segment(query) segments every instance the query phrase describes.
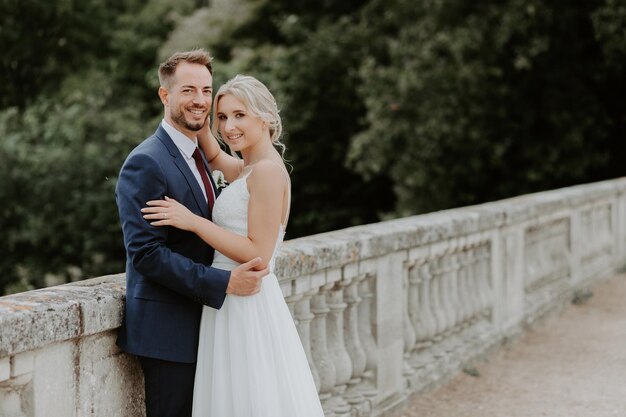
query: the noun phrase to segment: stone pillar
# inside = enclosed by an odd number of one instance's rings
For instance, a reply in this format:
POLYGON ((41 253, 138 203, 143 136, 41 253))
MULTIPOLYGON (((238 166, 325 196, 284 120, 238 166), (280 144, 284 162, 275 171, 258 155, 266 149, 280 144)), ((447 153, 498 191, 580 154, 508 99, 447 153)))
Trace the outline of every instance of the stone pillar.
POLYGON ((444 318, 443 333, 447 337, 452 333, 455 321, 455 313, 451 298, 452 293, 451 256, 451 248, 448 241, 448 245, 444 253, 440 259, 440 292, 441 302, 444 318))
POLYGON ((414 326, 411 319, 410 311, 412 304, 416 302, 412 297, 415 293, 415 285, 410 283, 409 275, 414 266, 414 262, 408 262, 404 264, 403 283, 403 287, 404 295, 402 299, 403 303, 403 322, 404 344, 404 363, 403 376, 407 378, 414 374, 414 372, 410 364, 411 355, 414 349, 416 342, 416 336, 414 326))
POLYGON ((450 274, 449 278, 451 283, 450 290, 450 300, 453 307, 453 331, 457 332, 461 329, 462 315, 462 311, 461 298, 459 292, 459 266, 460 268, 458 248, 455 248, 455 250, 450 256, 450 274))
POLYGON ((468 326, 467 322, 469 317, 469 307, 467 301, 467 291, 468 293, 467 284, 467 255, 464 242, 459 245, 459 249, 456 257, 457 267, 457 293, 458 317, 457 321, 462 330, 468 326))
POLYGON ((476 322, 479 318, 480 309, 479 278, 480 271, 479 262, 479 257, 477 245, 475 242, 470 245, 468 269, 468 278, 469 289, 468 293, 469 297, 471 316, 471 321, 476 322))
POLYGON ((320 392, 321 383, 319 374, 311 353, 311 323, 315 316, 311 312, 311 297, 318 292, 318 289, 314 289, 305 293, 300 300, 295 303, 295 316, 297 321, 296 323, 303 346, 318 392, 320 392))
POLYGON ((404 263, 407 259, 407 252, 399 251, 376 258, 376 313, 374 322, 378 349, 377 384, 378 394, 377 403, 385 402, 390 405, 398 403, 405 398, 405 392, 406 382, 402 375, 404 346, 403 335, 403 306, 401 301, 405 295, 403 289, 404 263))
POLYGON ((492 291, 491 276, 490 274, 491 270, 490 266, 491 262, 490 246, 488 243, 484 243, 479 246, 478 256, 479 258, 479 282, 480 304, 480 312, 482 316, 490 321, 492 320, 492 291))
POLYGON ((407 295, 408 303, 408 313, 409 319, 413 327, 413 331, 415 336, 413 348, 412 346, 411 351, 412 352, 416 351, 419 347, 420 337, 424 334, 423 323, 420 314, 420 290, 421 280, 419 274, 419 261, 413 261, 408 267, 407 275, 408 287, 407 295))
POLYGON ((311 354, 318 372, 320 381, 320 398, 324 411, 326 417, 334 417, 331 400, 332 396, 332 390, 335 384, 336 376, 335 366, 328 350, 326 321, 330 310, 326 303, 326 291, 321 291, 312 297, 311 312, 315 315, 311 325, 311 338, 312 342, 311 349, 311 354))
POLYGON ((327 292, 327 304, 330 310, 327 321, 327 332, 328 348, 335 367, 335 383, 333 389, 334 403, 333 410, 337 416, 349 416, 350 411, 350 407, 343 397, 347 388, 347 385, 351 378, 352 370, 351 359, 345 347, 343 317, 347 304, 343 302, 343 290, 341 286, 332 284, 333 286, 327 286, 322 289, 327 292))
POLYGON ((418 346, 421 348, 431 346, 437 331, 437 324, 432 301, 433 292, 431 289, 433 276, 430 271, 429 260, 425 259, 419 263, 418 269, 419 279, 421 283, 419 294, 420 294, 420 311, 419 315, 422 326, 422 332, 418 334, 418 346))
POLYGON ((366 366, 366 354, 360 340, 358 324, 358 315, 359 311, 358 307, 362 300, 358 294, 358 290, 359 282, 357 277, 345 277, 341 284, 345 287, 344 294, 344 300, 347 306, 344 312, 344 333, 346 346, 352 365, 352 373, 351 378, 348 382, 348 388, 345 397, 349 404, 356 406, 363 402, 364 398, 358 387, 361 382, 366 366))
POLYGON ((443 306, 442 306, 440 293, 441 289, 441 266, 440 268, 441 258, 436 258, 434 259, 430 259, 428 263, 431 278, 430 281, 430 302, 435 324, 435 329, 434 340, 439 342, 442 338, 443 332, 445 328, 445 315, 443 306))
POLYGON ((373 309, 375 305, 375 295, 372 290, 374 280, 375 276, 371 274, 361 274, 358 278, 358 294, 362 301, 358 305, 358 324, 359 336, 366 356, 366 365, 360 390, 366 397, 371 399, 377 395, 376 383, 377 363, 378 351, 376 341, 372 332, 372 327, 374 320, 373 309))

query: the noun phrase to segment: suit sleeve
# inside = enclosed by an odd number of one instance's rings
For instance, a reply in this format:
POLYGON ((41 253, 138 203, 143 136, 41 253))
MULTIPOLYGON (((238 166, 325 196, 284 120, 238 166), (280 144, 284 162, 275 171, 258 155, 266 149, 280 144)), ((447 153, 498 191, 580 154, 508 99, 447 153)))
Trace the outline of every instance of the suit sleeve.
POLYGON ((116 196, 127 255, 134 268, 148 280, 157 283, 191 299, 214 308, 221 308, 225 298, 230 272, 214 268, 194 261, 168 248, 166 242, 169 228, 152 226, 142 216, 141 210, 149 200, 162 199, 167 191, 167 183, 164 174, 157 161, 149 155, 139 153, 129 156, 120 173, 116 190, 116 196))

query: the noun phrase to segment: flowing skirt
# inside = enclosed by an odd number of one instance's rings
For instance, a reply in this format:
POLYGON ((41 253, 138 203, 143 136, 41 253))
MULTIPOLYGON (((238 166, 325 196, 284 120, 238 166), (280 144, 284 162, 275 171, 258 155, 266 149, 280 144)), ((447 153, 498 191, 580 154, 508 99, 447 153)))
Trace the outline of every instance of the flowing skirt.
POLYGON ((315 385, 301 341, 275 275, 271 274, 263 278, 261 290, 258 294, 246 297, 228 295, 220 311, 204 306, 201 323, 198 358, 194 390, 193 417, 324 417, 315 385))

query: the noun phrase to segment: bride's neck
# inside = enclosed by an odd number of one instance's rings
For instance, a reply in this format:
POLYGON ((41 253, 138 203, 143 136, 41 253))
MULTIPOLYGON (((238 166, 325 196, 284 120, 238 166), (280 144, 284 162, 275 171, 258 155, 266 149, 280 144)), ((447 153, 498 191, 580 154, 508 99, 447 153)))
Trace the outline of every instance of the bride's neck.
POLYGON ((242 151, 242 155, 245 167, 253 164, 263 159, 269 158, 277 152, 274 147, 270 140, 263 140, 258 142, 255 146, 242 151))

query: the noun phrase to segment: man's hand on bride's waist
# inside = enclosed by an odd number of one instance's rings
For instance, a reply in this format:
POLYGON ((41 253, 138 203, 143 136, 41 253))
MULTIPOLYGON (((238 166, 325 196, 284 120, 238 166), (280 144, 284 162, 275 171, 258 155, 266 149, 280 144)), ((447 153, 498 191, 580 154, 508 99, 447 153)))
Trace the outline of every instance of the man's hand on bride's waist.
POLYGON ((259 256, 250 261, 240 265, 231 271, 231 274, 226 293, 241 296, 246 296, 255 294, 260 291, 262 278, 270 272, 268 266, 260 270, 254 270, 261 265, 262 260, 259 256))

